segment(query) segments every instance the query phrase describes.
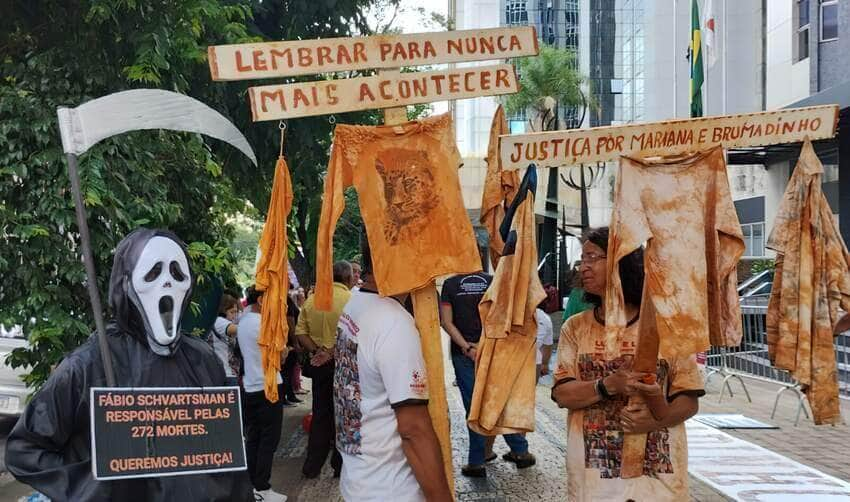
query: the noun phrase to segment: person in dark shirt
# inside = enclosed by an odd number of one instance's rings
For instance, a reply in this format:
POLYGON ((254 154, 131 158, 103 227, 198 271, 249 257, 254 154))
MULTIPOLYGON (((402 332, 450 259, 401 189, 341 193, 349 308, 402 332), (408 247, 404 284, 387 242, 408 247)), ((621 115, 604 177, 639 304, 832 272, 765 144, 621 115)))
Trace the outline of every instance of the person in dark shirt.
MULTIPOLYGON (((492 276, 483 273, 454 276, 446 280, 442 288, 440 307, 441 325, 451 338, 451 357, 458 386, 468 416, 475 381, 475 370, 476 348, 482 333, 482 329, 478 305, 492 281, 492 276)), ((485 462, 495 460, 496 456, 492 451, 493 438, 486 438, 469 429, 469 444, 468 463, 460 470, 465 477, 486 477, 485 462)), ((535 465, 535 457, 528 452, 528 443, 523 434, 503 435, 511 451, 502 458, 515 463, 519 469, 535 465)))

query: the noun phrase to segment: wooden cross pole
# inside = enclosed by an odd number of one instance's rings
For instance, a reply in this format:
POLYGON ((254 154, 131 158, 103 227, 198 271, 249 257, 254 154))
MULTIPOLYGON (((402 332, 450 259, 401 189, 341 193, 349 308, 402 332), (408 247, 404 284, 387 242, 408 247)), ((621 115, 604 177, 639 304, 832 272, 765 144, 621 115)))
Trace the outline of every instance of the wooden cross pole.
MULTIPOLYGON (((408 122, 406 105, 516 93, 519 88, 513 67, 509 63, 421 72, 399 73, 397 67, 491 60, 502 60, 537 54, 539 50, 534 27, 506 28, 313 40, 302 40, 208 47, 209 63, 213 80, 237 80, 282 77, 353 70, 380 69, 379 75, 341 79, 329 79, 252 87, 248 90, 253 121, 274 120, 384 108, 384 125, 396 125, 408 122)), ((428 409, 441 447, 445 471, 450 487, 454 487, 448 411, 444 378, 442 342, 435 281, 411 293, 426 367, 430 395, 428 409)))
MULTIPOLYGON (((444 374, 441 328, 440 327, 436 284, 433 280, 429 285, 411 292, 414 309, 416 326, 421 338, 421 346, 426 368, 429 394, 428 411, 441 447, 445 474, 450 488, 454 487, 451 437, 444 374)), ((399 125, 408 121, 407 111, 406 107, 384 108, 384 125, 399 125)), ((395 72, 385 71, 382 75, 395 72)))

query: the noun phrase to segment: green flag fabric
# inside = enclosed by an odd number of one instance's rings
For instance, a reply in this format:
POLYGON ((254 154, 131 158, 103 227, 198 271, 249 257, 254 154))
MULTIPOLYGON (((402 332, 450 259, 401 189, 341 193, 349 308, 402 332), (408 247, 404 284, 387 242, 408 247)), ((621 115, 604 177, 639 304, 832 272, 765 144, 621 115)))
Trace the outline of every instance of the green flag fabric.
POLYGON ((699 9, 698 0, 692 0, 692 27, 690 69, 690 117, 699 117, 703 116, 702 92, 702 88, 704 77, 701 44, 701 35, 699 9))

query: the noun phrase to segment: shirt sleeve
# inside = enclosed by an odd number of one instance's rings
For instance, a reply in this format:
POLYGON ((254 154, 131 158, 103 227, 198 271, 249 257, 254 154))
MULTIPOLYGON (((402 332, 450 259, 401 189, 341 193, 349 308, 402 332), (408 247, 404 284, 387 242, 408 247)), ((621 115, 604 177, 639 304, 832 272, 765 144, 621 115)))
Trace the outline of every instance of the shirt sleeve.
POLYGON ((301 312, 300 312, 296 323, 295 334, 298 335, 304 335, 308 336, 310 335, 307 323, 307 315, 305 315, 312 302, 308 299, 302 307, 301 312))
POLYGON ((696 354, 690 356, 675 358, 671 364, 669 377, 669 385, 667 393, 668 400, 673 400, 678 394, 687 394, 699 397, 705 395, 703 378, 696 361, 696 354))
POLYGON ((219 335, 226 335, 228 326, 232 324, 230 321, 223 317, 220 316, 215 318, 214 327, 215 332, 219 335))
POLYGON ((574 380, 578 378, 577 364, 579 352, 578 339, 576 327, 579 323, 575 320, 579 318, 572 318, 564 323, 560 332, 559 343, 557 353, 557 366, 554 375, 554 381, 556 385, 565 381, 574 380))
POLYGON ((376 344, 374 353, 376 362, 376 366, 383 382, 391 406, 395 408, 407 404, 427 403, 429 395, 425 365, 420 343, 420 338, 412 317, 399 315, 400 319, 395 322, 390 329, 385 330, 376 344))
POLYGON ((452 277, 444 282, 441 292, 440 299, 440 303, 447 304, 451 304, 454 293, 454 282, 452 277))

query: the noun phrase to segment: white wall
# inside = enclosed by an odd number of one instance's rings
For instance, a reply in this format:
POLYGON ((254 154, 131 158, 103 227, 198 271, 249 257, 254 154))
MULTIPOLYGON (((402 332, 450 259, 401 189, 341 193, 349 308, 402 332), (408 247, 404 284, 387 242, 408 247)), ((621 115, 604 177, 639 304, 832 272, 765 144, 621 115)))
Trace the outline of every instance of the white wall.
MULTIPOLYGON (((793 64, 793 41, 794 37, 793 14, 793 1, 769 1, 767 4, 766 41, 767 39, 766 74, 767 109, 774 109, 779 108, 809 96, 810 83, 809 78, 810 66, 808 58, 793 64)), ((817 39, 810 36, 810 44, 815 43, 817 39)))
MULTIPOLYGON (((491 122, 499 101, 494 96, 454 101, 454 111, 457 145, 464 163, 459 173, 464 200, 465 208, 480 208, 486 169, 484 158, 487 152, 491 122)), ((456 0, 456 30, 499 27, 501 8, 499 0, 456 0)), ((486 61, 477 63, 469 63, 457 66, 467 66, 493 64, 497 61, 486 61)))

